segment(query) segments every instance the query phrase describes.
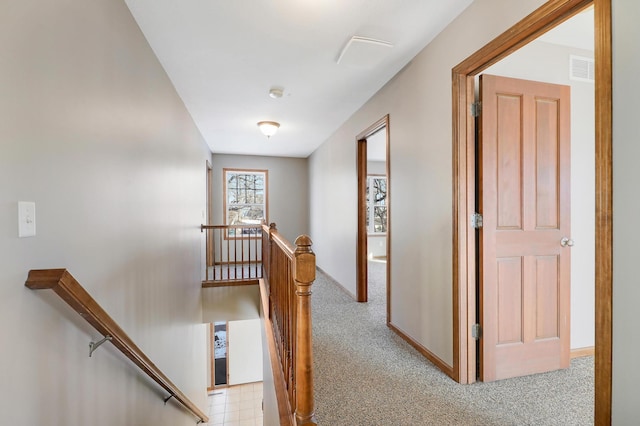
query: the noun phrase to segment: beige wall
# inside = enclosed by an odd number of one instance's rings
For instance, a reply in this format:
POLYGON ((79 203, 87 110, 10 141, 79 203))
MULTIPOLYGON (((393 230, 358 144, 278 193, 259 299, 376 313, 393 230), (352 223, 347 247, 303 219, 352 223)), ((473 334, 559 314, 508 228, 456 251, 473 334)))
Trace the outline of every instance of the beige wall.
POLYGON ((50 291, 30 291, 23 286, 29 269, 66 267, 170 378, 202 408, 206 407, 205 327, 201 323, 200 265, 202 236, 199 229, 205 204, 205 161, 211 156, 184 106, 122 1, 105 0, 83 1, 26 0, 4 4, 0 16, 0 269, 0 377, 4 390, 0 399, 0 425, 193 425, 194 418, 173 402, 163 405, 164 392, 107 343, 89 358, 88 343, 102 337, 50 291), (17 238, 17 201, 36 202, 37 236, 21 239, 17 238))
POLYGON ((372 175, 386 175, 386 162, 382 161, 368 161, 367 164, 367 174, 372 175))
POLYGON ((202 290, 203 296, 203 322, 211 323, 238 320, 255 319, 259 318, 260 291, 257 285, 243 285, 238 286, 210 287, 202 290))
POLYGON ((638 302, 640 298, 640 281, 638 272, 640 231, 637 224, 640 213, 640 199, 638 195, 640 144, 637 107, 640 91, 637 75, 640 68, 640 29, 637 24, 637 18, 640 14, 640 2, 624 0, 613 0, 613 115, 613 192, 614 196, 613 275, 613 421, 614 425, 630 425, 638 423, 638 384, 640 380, 640 370, 638 366, 638 353, 640 349, 640 334, 638 330, 638 302))
POLYGON ((256 156, 213 154, 213 176, 214 180, 213 191, 213 219, 215 224, 223 224, 223 168, 250 169, 268 169, 268 196, 269 200, 268 213, 268 221, 276 223, 278 230, 292 243, 300 234, 309 234, 308 169, 308 159, 296 158, 256 156))
POLYGON ((541 0, 514 1, 498 0, 476 0, 405 68, 347 121, 310 157, 311 227, 318 265, 355 295, 356 199, 355 136, 386 114, 390 114, 390 139, 391 253, 391 322, 449 365, 453 363, 452 320, 452 198, 451 69, 472 53, 542 4, 541 0), (426 195, 416 197, 417 190, 426 195))
POLYGON ((227 333, 228 367, 228 385, 232 386, 241 384, 263 382, 263 355, 261 337, 261 332, 262 322, 259 318, 234 321, 229 321, 227 333))

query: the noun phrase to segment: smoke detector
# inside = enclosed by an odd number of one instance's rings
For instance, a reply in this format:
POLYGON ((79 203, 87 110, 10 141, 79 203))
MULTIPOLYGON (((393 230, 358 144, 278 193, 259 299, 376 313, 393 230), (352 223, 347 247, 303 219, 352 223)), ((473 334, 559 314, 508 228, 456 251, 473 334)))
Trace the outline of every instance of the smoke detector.
POLYGON ((274 99, 278 99, 282 97, 283 96, 284 90, 282 87, 271 87, 269 91, 269 97, 270 97, 274 99))

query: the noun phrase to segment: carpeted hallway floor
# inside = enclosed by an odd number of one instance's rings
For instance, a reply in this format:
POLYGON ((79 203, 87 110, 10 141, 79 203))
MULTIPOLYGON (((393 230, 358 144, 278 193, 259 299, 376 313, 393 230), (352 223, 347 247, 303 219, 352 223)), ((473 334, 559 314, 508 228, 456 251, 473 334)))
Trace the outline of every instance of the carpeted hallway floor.
POLYGON ((326 275, 319 270, 314 284, 312 300, 313 318, 316 414, 319 425, 341 426, 373 425, 536 425, 593 425, 593 357, 573 359, 571 369, 485 384, 461 385, 450 379, 388 328, 385 323, 386 308, 384 274, 385 263, 370 262, 370 302, 365 304, 356 303, 326 275))

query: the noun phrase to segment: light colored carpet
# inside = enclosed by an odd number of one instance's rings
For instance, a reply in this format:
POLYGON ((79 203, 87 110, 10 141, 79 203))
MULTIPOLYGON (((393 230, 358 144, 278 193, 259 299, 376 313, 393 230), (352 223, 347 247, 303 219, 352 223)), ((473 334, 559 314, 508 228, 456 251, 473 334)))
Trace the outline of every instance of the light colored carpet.
POLYGON ((484 384, 460 385, 449 378, 388 328, 385 323, 386 309, 384 275, 384 263, 370 262, 370 302, 365 304, 356 303, 326 275, 319 270, 312 295, 316 413, 319 425, 483 425, 579 425, 593 425, 593 357, 574 359, 570 368, 566 370, 484 384))

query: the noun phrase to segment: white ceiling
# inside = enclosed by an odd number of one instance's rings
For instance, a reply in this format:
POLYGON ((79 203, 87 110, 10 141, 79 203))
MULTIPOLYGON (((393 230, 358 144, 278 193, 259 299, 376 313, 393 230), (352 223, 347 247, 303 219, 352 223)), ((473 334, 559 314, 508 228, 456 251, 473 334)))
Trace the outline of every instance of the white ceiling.
POLYGON ((592 6, 582 12, 575 15, 568 20, 539 37, 537 40, 550 43, 593 51, 594 49, 594 10, 592 6))
POLYGON ((394 75, 400 70, 473 0, 171 0, 125 0, 132 13, 207 142, 214 153, 225 153, 304 157, 309 155, 394 75), (385 49, 375 66, 357 67, 347 61, 336 62, 343 48, 353 35, 391 42, 394 47, 385 49), (280 131, 268 141, 258 130, 256 123, 262 119, 281 122, 280 131), (272 100, 267 93, 272 86, 284 87, 284 97, 272 100))

